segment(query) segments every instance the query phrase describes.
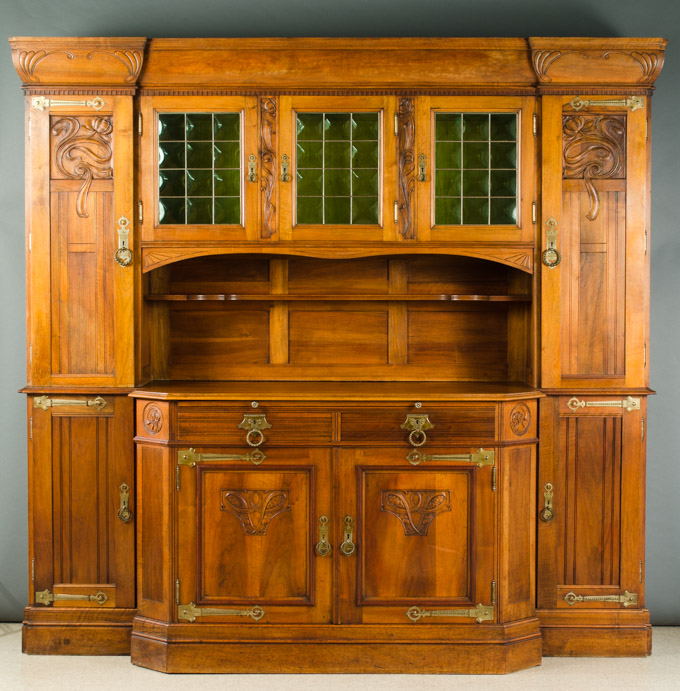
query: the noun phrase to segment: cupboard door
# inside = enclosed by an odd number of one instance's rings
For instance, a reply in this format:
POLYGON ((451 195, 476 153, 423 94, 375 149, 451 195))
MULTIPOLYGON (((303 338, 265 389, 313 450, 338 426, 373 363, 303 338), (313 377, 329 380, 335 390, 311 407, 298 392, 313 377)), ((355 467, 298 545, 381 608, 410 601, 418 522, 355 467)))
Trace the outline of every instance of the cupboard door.
POLYGON ((224 623, 282 622, 293 623, 329 622, 331 615, 331 554, 315 547, 321 540, 320 534, 329 524, 330 512, 330 453, 323 449, 266 449, 266 459, 256 466, 249 462, 212 460, 214 454, 243 453, 237 449, 199 448, 200 457, 193 467, 178 466, 178 537, 179 551, 178 620, 214 621, 224 623))
POLYGON ((396 148, 391 144, 395 110, 395 98, 378 96, 334 97, 281 96, 280 101, 279 180, 280 192, 280 239, 302 241, 375 241, 395 239, 394 207, 396 203, 395 190, 396 148))
POLYGON ((639 402, 639 409, 629 410, 609 406, 627 401, 626 396, 614 397, 578 396, 555 397, 541 402, 543 431, 539 477, 538 508, 538 606, 544 608, 573 609, 599 607, 619 609, 644 606, 644 519, 644 419, 646 415, 646 399, 630 399, 639 402))
MULTIPOLYGON (((380 449, 339 450, 338 471, 342 478, 336 497, 335 521, 339 591, 338 612, 341 623, 405 623, 421 620, 430 623, 475 623, 475 616, 447 615, 428 615, 432 610, 474 610, 480 604, 487 607, 483 620, 496 616, 492 604, 494 513, 494 495, 492 489, 492 468, 465 464, 428 462, 416 467, 406 462, 404 449, 380 449)), ((438 449, 433 453, 469 453, 472 449, 438 449)))
POLYGON ((32 431, 29 443, 29 477, 31 537, 30 556, 33 566, 31 602, 36 605, 85 608, 135 607, 135 508, 132 400, 124 396, 64 395, 53 398, 48 394, 41 396, 29 396, 29 427, 32 431))
POLYGON ((118 253, 121 241, 120 231, 127 232, 127 245, 134 249, 135 235, 133 218, 133 147, 129 133, 132 122, 132 97, 106 96, 98 112, 87 106, 51 106, 45 111, 30 109, 31 134, 27 164, 32 186, 28 193, 28 285, 35 287, 30 293, 28 324, 29 357, 28 382, 40 386, 130 386, 134 384, 133 354, 134 350, 133 314, 134 265, 138 258, 133 250, 131 260, 127 252, 118 253))
POLYGON ((422 241, 533 242, 535 222, 533 205, 536 201, 536 140, 534 130, 535 98, 514 97, 423 97, 417 98, 416 148, 417 238, 422 241))
POLYGON ((142 238, 144 242, 193 241, 214 242, 256 240, 258 236, 258 207, 260 167, 258 160, 257 125, 258 121, 257 99, 246 97, 163 97, 142 97, 141 113, 143 118, 142 151, 142 191, 143 213, 142 238))
POLYGON ((638 387, 648 385, 646 344, 648 299, 646 287, 649 279, 646 241, 647 159, 645 144, 647 109, 598 108, 596 97, 590 107, 576 111, 567 97, 543 96, 543 182, 541 232, 543 241, 542 290, 542 338, 543 342, 542 383, 543 387, 638 387), (554 242, 557 254, 548 245, 554 242))

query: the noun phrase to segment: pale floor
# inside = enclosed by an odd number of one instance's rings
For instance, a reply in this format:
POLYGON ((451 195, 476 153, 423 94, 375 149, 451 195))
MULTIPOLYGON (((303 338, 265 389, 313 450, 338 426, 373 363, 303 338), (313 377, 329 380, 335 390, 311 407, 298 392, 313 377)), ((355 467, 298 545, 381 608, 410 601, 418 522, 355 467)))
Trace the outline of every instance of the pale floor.
POLYGON ((505 676, 347 675, 166 675, 133 666, 127 657, 26 656, 21 653, 20 624, 0 624, 0 691, 44 689, 59 691, 93 691, 101 689, 123 691, 174 691, 211 690, 289 691, 441 691, 445 689, 523 691, 585 691, 611 689, 623 691, 663 691, 680 690, 680 627, 655 627, 653 637, 653 656, 646 658, 623 659, 601 658, 544 658, 543 666, 505 676))

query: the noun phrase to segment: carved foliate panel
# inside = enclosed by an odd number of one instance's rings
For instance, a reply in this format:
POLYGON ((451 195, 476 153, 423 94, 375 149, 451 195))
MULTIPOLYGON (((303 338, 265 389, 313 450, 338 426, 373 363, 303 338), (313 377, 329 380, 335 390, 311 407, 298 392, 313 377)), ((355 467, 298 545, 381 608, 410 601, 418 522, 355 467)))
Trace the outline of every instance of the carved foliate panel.
POLYGON ((402 490, 387 489, 381 491, 381 510, 397 517, 402 524, 405 536, 427 536, 429 527, 438 514, 451 511, 450 490, 402 490))
POLYGON ((269 524, 273 518, 282 513, 290 510, 289 495, 288 490, 250 490, 246 489, 240 490, 224 489, 221 493, 221 510, 231 513, 237 517, 246 535, 265 535, 269 524))
POLYGON ((93 179, 113 179, 113 129, 112 116, 80 117, 53 117, 51 122, 52 150, 51 179, 61 179, 82 180, 76 200, 77 215, 84 218, 88 217, 87 200, 93 179))
POLYGON ((415 239, 415 227, 413 217, 413 197, 415 185, 415 112, 413 98, 400 98, 397 115, 398 133, 397 145, 398 149, 398 207, 400 226, 400 232, 404 239, 415 239))
POLYGON ((276 129, 277 103, 275 98, 265 97, 260 100, 260 152, 261 174, 260 187, 262 195, 262 237, 269 238, 276 233, 276 183, 277 177, 276 172, 277 168, 276 157, 276 129))
POLYGON ((600 203, 599 194, 592 180, 601 179, 625 179, 626 161, 625 139, 626 135, 626 120, 624 115, 611 116, 607 115, 564 115, 563 120, 563 179, 583 179, 590 198, 590 209, 587 215, 587 219, 594 220, 598 217, 600 203))

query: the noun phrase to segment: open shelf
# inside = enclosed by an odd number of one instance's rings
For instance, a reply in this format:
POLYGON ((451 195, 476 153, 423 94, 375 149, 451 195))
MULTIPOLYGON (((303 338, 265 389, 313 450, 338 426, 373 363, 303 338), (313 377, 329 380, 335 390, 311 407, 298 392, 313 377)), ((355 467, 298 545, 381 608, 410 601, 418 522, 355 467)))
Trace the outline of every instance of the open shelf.
POLYGON ((301 294, 147 294, 144 299, 155 301, 277 301, 464 301, 499 302, 530 302, 532 298, 528 295, 519 294, 511 295, 463 294, 314 294, 309 295, 301 294))

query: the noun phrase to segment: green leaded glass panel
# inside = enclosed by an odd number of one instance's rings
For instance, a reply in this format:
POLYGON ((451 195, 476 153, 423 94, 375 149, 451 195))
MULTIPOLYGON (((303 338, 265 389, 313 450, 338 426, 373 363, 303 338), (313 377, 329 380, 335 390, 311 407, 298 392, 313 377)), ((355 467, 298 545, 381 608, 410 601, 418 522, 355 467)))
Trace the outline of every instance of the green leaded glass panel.
POLYGON ((158 116, 159 175, 158 182, 160 224, 241 224, 241 148, 240 140, 241 122, 239 113, 165 113, 158 116))
POLYGON ((516 225, 517 218, 517 115, 513 113, 437 113, 435 117, 435 154, 434 197, 436 225, 516 225))
POLYGON ((378 113, 296 113, 297 136, 296 149, 297 162, 296 179, 296 220, 298 224, 354 224, 377 225, 379 221, 380 126, 378 113))

